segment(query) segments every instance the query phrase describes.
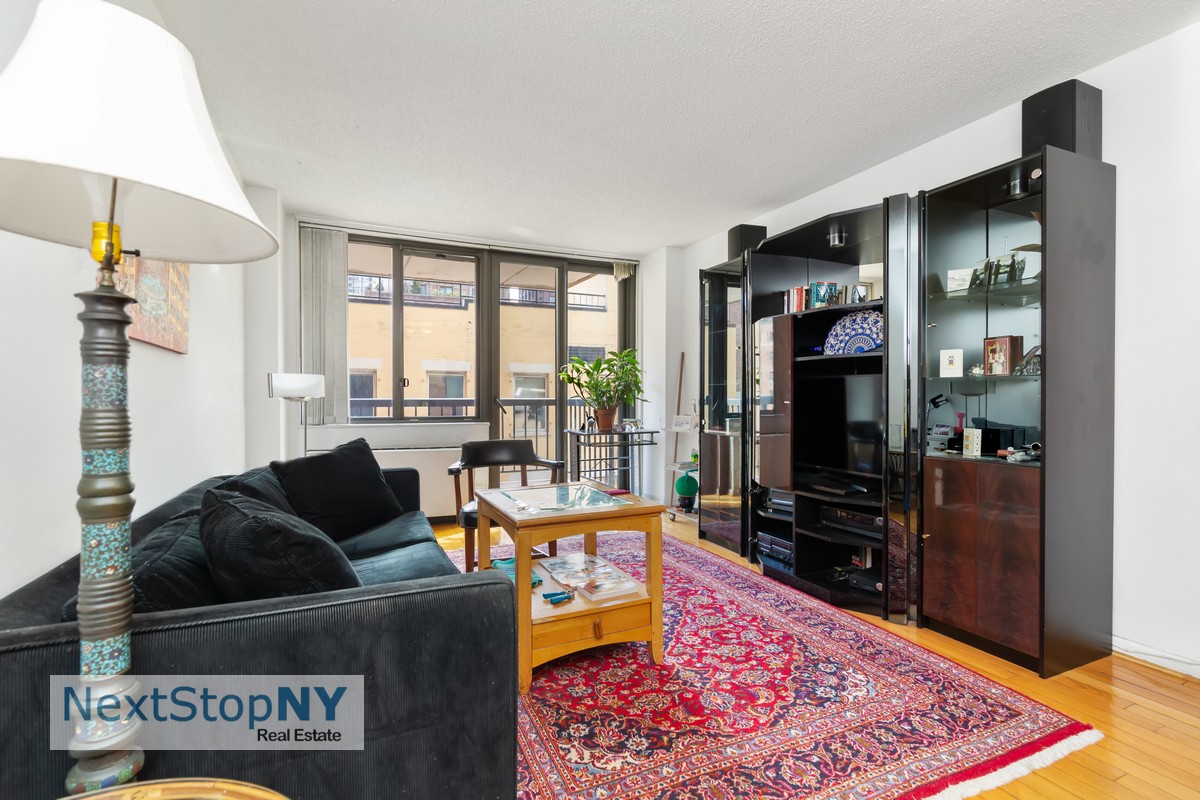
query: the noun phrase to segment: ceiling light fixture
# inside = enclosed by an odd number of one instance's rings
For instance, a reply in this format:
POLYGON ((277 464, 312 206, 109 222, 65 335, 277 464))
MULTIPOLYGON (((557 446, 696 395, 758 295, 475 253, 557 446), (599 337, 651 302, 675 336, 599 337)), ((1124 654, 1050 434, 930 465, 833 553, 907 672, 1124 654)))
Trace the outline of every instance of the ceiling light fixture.
POLYGON ((848 236, 847 232, 835 229, 826 237, 831 248, 840 248, 845 246, 847 242, 848 236))

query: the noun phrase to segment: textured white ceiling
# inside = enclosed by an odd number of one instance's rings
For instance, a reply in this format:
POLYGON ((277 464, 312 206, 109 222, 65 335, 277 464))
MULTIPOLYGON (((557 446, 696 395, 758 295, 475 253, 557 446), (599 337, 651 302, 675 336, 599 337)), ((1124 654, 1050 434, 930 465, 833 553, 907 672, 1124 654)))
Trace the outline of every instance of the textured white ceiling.
POLYGON ((193 52, 214 120, 246 182, 279 188, 287 210, 387 226, 636 256, 664 245, 687 244, 789 202, 1199 19, 1196 0, 924 0, 898 3, 869 0, 602 0, 155 0, 164 22, 193 52))

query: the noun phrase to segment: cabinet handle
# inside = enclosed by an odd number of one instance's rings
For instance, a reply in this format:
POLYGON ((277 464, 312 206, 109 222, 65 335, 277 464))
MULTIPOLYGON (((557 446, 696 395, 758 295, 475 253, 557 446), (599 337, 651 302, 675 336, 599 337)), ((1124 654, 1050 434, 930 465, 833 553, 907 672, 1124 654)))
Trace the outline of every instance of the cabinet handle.
POLYGON ((927 323, 927 328, 935 328, 937 327, 937 323, 927 323))

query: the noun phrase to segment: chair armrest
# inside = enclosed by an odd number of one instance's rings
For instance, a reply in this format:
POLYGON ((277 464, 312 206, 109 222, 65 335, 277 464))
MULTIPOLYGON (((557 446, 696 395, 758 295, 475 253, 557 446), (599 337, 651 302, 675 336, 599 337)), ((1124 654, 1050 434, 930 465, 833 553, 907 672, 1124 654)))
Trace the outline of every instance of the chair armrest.
POLYGON ((406 512, 417 510, 421 509, 420 482, 420 473, 414 468, 406 467, 386 468, 382 470, 385 480, 406 512))
POLYGON ((447 472, 448 475, 457 476, 461 474, 464 467, 461 458, 448 467, 447 472))
MULTIPOLYGON (((400 786, 407 797, 452 800, 511 800, 516 794, 517 665, 514 594, 511 582, 497 570, 307 595, 135 616, 132 643, 135 674, 340 674, 363 675, 366 694, 364 750, 356 751, 151 751, 142 775, 146 780, 187 775, 237 779, 268 786, 294 800, 326 800, 333 797, 393 797, 400 786)), ((68 752, 47 750, 51 675, 78 671, 78 626, 68 623, 0 633, 0 740, 5 741, 5 797, 58 797, 71 762, 68 752)))
POLYGON ((561 460, 551 460, 540 457, 535 457, 535 463, 539 465, 559 470, 565 469, 565 461, 561 460))

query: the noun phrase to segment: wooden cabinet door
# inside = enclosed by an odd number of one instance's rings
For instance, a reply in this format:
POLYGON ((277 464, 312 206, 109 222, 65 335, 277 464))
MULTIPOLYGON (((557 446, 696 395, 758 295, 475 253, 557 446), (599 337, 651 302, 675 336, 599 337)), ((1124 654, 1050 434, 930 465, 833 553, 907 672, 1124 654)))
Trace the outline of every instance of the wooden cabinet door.
POLYGON ((923 511, 923 544, 922 613, 966 631, 975 631, 977 608, 977 466, 973 462, 931 457, 925 460, 923 511))
POLYGON ((977 632, 986 638, 1036 657, 1040 650, 1041 603, 1040 586, 1041 563, 1040 542, 1040 470, 1032 467, 1019 467, 996 464, 981 464, 979 468, 978 565, 978 593, 977 632))

